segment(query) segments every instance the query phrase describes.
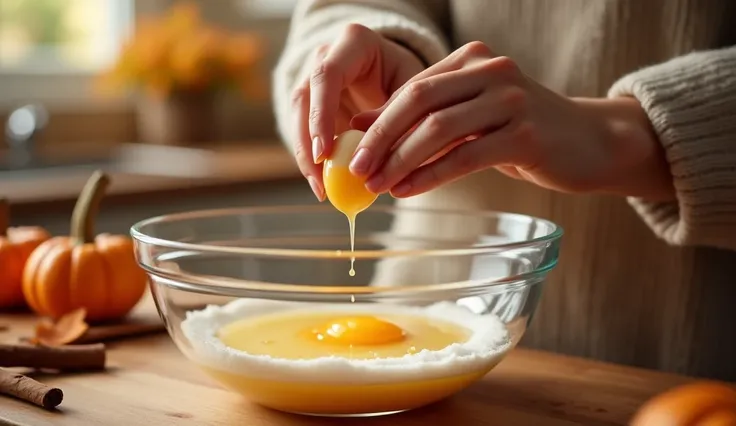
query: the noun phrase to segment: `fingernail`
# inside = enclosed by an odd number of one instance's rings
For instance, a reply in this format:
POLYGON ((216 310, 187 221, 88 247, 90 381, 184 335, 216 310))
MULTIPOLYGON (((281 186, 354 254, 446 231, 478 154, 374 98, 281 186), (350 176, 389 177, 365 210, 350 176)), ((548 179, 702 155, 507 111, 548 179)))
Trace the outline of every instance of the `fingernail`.
POLYGON ((392 188, 390 192, 392 196, 400 197, 407 194, 410 191, 412 187, 410 183, 407 182, 403 182, 399 184, 392 188))
POLYGON ((322 159, 321 157, 323 153, 324 148, 321 140, 319 136, 317 136, 312 139, 313 159, 314 163, 316 164, 320 163, 322 159))
POLYGON ((367 180, 365 186, 371 191, 377 193, 385 180, 385 178, 380 174, 374 176, 367 180))
POLYGON ((349 165, 349 170, 354 174, 358 175, 362 175, 366 174, 369 170, 371 165, 372 160, 370 151, 365 148, 360 148, 357 152, 353 157, 349 165))
POLYGON ((320 185, 317 181, 313 176, 309 176, 307 179, 310 186, 315 195, 320 202, 322 202, 324 197, 322 189, 320 185))

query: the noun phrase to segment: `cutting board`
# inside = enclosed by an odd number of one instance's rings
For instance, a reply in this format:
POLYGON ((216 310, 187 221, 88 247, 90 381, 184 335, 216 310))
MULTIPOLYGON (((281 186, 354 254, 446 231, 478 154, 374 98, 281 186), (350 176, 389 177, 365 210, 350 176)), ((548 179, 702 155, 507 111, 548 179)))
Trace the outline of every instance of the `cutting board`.
MULTIPOLYGON (((533 351, 517 349, 483 380, 452 398, 425 408, 402 414, 378 418, 345 420, 306 417, 284 414, 259 407, 222 388, 184 358, 165 333, 109 343, 108 368, 106 372, 33 376, 38 380, 63 389, 64 400, 57 410, 48 411, 15 399, 0 397, 0 423, 25 426, 58 425, 80 426, 91 425, 219 425, 284 426, 341 425, 380 426, 460 425, 467 426, 570 426, 574 425, 597 426, 625 425, 639 406, 657 393, 692 380, 690 378, 533 351)), ((29 332, 34 320, 28 315, 0 316, 0 323, 10 326, 1 340, 13 339, 15 335, 29 332)), ((135 316, 156 316, 152 306, 149 301, 141 305, 135 316)))

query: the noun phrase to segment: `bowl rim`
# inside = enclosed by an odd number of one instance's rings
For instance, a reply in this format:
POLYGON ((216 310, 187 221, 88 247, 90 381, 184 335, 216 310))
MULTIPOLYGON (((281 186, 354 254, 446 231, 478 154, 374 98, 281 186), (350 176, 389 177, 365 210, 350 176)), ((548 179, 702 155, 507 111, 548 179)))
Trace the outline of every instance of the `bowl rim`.
POLYGON ((168 240, 143 233, 142 228, 160 223, 225 216, 253 214, 304 212, 337 211, 330 206, 320 205, 280 205, 276 206, 259 206, 196 210, 155 216, 134 223, 130 229, 130 236, 137 242, 175 250, 244 255, 256 255, 260 257, 324 258, 335 259, 345 258, 366 259, 383 259, 391 257, 414 256, 449 256, 485 254, 528 247, 561 239, 565 231, 560 225, 547 219, 523 214, 492 210, 420 208, 399 206, 370 206, 371 212, 382 211, 386 213, 403 212, 413 212, 423 214, 454 214, 493 219, 507 218, 518 222, 522 220, 543 223, 552 230, 545 235, 521 241, 514 241, 500 244, 482 243, 460 248, 410 250, 405 249, 391 250, 344 250, 337 254, 335 250, 315 249, 292 249, 242 246, 230 247, 168 240))
MULTIPOLYGON (((333 250, 305 249, 277 249, 258 247, 230 247, 173 241, 145 234, 140 229, 146 226, 171 221, 214 217, 223 215, 304 212, 336 211, 333 207, 324 205, 277 205, 197 210, 156 216, 135 223, 131 228, 131 236, 136 243, 149 244, 171 249, 179 253, 206 252, 220 254, 251 255, 262 257, 325 259, 355 258, 384 259, 395 256, 410 256, 418 257, 472 255, 497 253, 542 244, 548 244, 563 237, 563 228, 552 221, 528 215, 491 210, 420 208, 389 205, 371 206, 371 210, 389 213, 405 211, 423 213, 471 215, 475 217, 498 218, 507 218, 517 221, 532 221, 543 223, 552 230, 548 234, 532 239, 499 244, 481 244, 460 248, 417 250, 344 250, 339 255, 333 250)), ((301 300, 309 295, 338 300, 346 296, 368 300, 411 296, 428 293, 487 291, 488 288, 503 285, 509 286, 526 285, 541 278, 557 265, 558 260, 556 255, 551 261, 532 270, 491 280, 485 279, 474 279, 449 283, 390 286, 374 285, 368 287, 304 285, 263 282, 215 276, 184 274, 138 260, 139 265, 149 274, 153 274, 162 282, 185 291, 192 291, 208 294, 241 297, 247 294, 252 297, 279 298, 286 300, 301 300)))

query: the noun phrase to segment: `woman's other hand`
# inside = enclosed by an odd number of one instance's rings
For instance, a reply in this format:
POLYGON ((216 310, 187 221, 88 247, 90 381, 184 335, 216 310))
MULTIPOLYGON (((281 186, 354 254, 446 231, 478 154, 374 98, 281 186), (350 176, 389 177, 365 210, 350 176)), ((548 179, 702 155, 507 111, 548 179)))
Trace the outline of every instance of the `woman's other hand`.
POLYGON ((311 66, 312 72, 301 84, 297 85, 292 96, 295 112, 293 125, 299 129, 299 136, 294 149, 299 168, 308 181, 318 199, 324 200, 325 196, 322 174, 322 160, 332 152, 334 136, 349 129, 350 119, 358 112, 375 108, 385 103, 391 94, 410 78, 422 70, 424 66, 414 53, 396 43, 361 25, 350 24, 333 43, 321 46, 314 52, 311 66))
POLYGON ((562 192, 606 192, 668 200, 673 194, 668 168, 659 143, 643 110, 635 99, 571 99, 551 91, 526 76, 510 58, 497 56, 481 42, 472 42, 455 51, 445 59, 408 80, 379 108, 353 117, 352 126, 367 131, 352 160, 351 171, 356 175, 368 178, 366 185, 369 190, 379 193, 389 192, 396 197, 406 197, 422 193, 474 172, 493 167, 509 176, 562 192))

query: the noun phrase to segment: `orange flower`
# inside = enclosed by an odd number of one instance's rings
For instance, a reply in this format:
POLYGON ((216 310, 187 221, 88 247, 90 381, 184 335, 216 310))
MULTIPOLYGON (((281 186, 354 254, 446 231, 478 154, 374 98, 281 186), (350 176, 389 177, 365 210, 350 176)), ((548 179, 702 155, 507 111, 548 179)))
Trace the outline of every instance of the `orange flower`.
POLYGON ((145 70, 163 69, 167 66, 169 46, 160 38, 151 37, 146 39, 139 39, 133 51, 134 60, 138 63, 137 65, 140 69, 145 70))
POLYGON ((133 87, 138 88, 154 96, 165 96, 174 91, 197 91, 218 89, 222 87, 250 88, 243 93, 256 93, 255 88, 263 89, 263 83, 256 78, 258 66, 263 55, 261 40, 251 33, 228 33, 201 21, 199 11, 195 3, 189 1, 176 4, 162 17, 148 17, 140 20, 132 37, 122 48, 117 61, 111 69, 101 75, 98 82, 101 89, 133 87))
POLYGON ((177 3, 170 9, 170 13, 165 21, 164 25, 169 34, 176 35, 182 35, 195 29, 200 23, 200 16, 198 6, 194 3, 190 1, 177 3))
POLYGON ((173 76, 176 80, 186 84, 202 85, 212 78, 206 73, 214 60, 213 56, 216 52, 218 47, 221 43, 221 36, 218 31, 210 29, 204 29, 184 37, 171 51, 171 69, 173 76))
POLYGON ((254 73, 248 73, 248 75, 241 79, 238 85, 240 92, 245 98, 257 100, 264 100, 268 98, 269 94, 267 81, 264 76, 254 73))
POLYGON ((253 35, 249 34, 239 34, 230 38, 223 47, 224 53, 224 61, 230 72, 236 73, 247 69, 255 64, 262 57, 261 45, 260 40, 253 35))

